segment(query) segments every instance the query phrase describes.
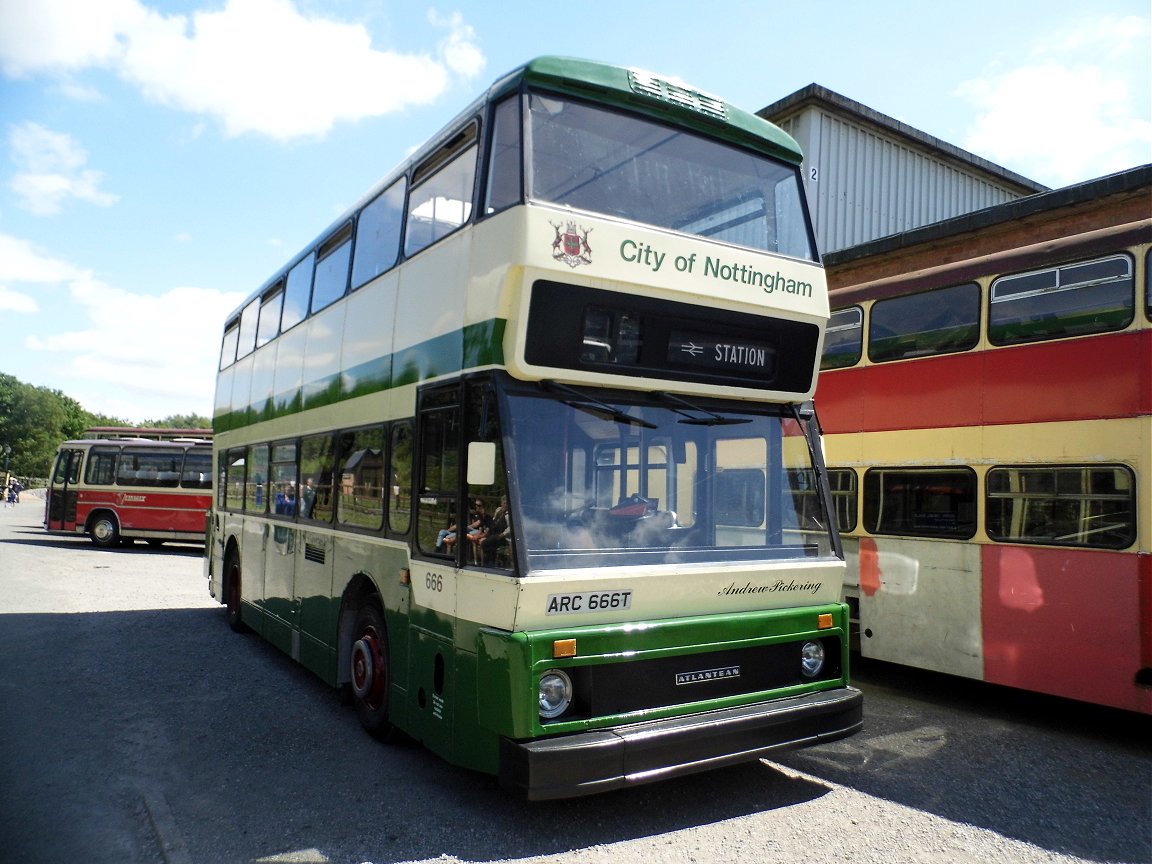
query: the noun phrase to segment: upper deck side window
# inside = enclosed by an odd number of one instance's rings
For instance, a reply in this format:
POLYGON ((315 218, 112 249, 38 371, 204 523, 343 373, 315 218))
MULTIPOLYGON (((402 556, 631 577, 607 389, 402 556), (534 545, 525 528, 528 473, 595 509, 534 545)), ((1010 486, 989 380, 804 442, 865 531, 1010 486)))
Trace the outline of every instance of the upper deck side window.
POLYGON ((821 362, 821 369, 836 369, 854 366, 862 357, 863 332, 863 311, 861 306, 853 306, 832 312, 825 334, 825 340, 821 362))
POLYGON ((448 235, 466 223, 471 218, 476 171, 478 124, 472 123, 443 145, 414 171, 407 212, 405 236, 405 255, 411 256, 448 235))
POLYGON ((1132 322, 1134 314, 1134 275, 1132 258, 1121 254, 1098 259, 1003 276, 992 282, 989 307, 989 339, 995 345, 1007 345, 1076 336, 1122 329, 1132 322))
POLYGON ((262 298, 260 308, 256 340, 256 347, 258 348, 268 343, 278 335, 279 330, 284 291, 284 283, 282 279, 262 298))
POLYGON ((345 295, 348 284, 351 253, 352 224, 348 222, 327 239, 317 248, 311 300, 311 312, 315 313, 325 308, 345 295))
POLYGON ((227 324, 225 330, 222 342, 219 364, 219 369, 223 370, 235 362, 236 358, 240 327, 239 319, 234 319, 227 324))
POLYGON ((395 266, 399 256, 400 240, 404 219, 404 203, 407 185, 404 177, 392 184, 361 211, 357 224, 351 286, 354 290, 395 266))
POLYGON ((315 257, 311 251, 307 256, 292 267, 288 274, 281 321, 281 332, 286 332, 305 318, 309 305, 315 257))
POLYGON ((974 348, 979 341, 981 289, 977 283, 972 282, 875 301, 871 308, 868 353, 870 361, 881 362, 964 351, 974 348))
POLYGON ((260 301, 257 297, 247 305, 241 314, 239 328, 237 352, 236 357, 240 359, 248 355, 254 350, 256 338, 260 301))
POLYGON ((618 217, 710 239, 809 260, 816 259, 797 166, 720 141, 667 126, 653 120, 555 96, 535 93, 529 95, 528 195, 535 199, 618 217))

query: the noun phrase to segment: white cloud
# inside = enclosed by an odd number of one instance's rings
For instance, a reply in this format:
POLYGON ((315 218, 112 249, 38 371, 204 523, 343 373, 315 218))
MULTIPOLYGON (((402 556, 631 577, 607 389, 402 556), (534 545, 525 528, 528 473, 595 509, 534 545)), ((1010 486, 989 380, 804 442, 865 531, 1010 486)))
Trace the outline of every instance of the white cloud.
POLYGON ((451 70, 467 78, 472 78, 482 72, 486 64, 486 60, 478 45, 474 28, 465 23, 460 13, 454 13, 446 18, 434 10, 429 11, 429 20, 435 26, 449 30, 449 35, 441 41, 439 48, 444 61, 451 70))
POLYGON ((130 30, 144 10, 137 0, 0 0, 0 19, 5 23, 0 29, 0 68, 10 77, 24 77, 43 72, 62 72, 112 63, 121 52, 120 36, 130 30))
POLYGON ((34 313, 40 310, 34 297, 28 294, 16 291, 0 284, 0 312, 23 313, 34 313))
POLYGON ((24 348, 54 357, 46 362, 59 367, 72 382, 68 390, 86 407, 137 421, 193 412, 211 415, 217 363, 218 332, 226 315, 242 301, 244 294, 181 286, 157 295, 138 294, 110 286, 87 275, 71 282, 69 288, 72 304, 87 315, 89 325, 80 329, 43 336, 28 336, 24 348), (151 406, 145 415, 139 416, 140 404, 151 406), (107 382, 115 382, 115 393, 106 389, 107 382))
POLYGON ((60 211, 68 199, 76 199, 100 206, 109 206, 117 202, 118 197, 99 189, 104 177, 101 172, 86 168, 87 153, 70 135, 54 132, 34 122, 27 122, 11 128, 9 139, 11 157, 17 166, 17 172, 9 183, 21 207, 39 215, 51 215, 60 211))
POLYGON ((1147 48, 1151 26, 1148 18, 1131 17, 1097 19, 1089 24, 1059 34, 1037 34, 1041 42, 1017 65, 991 69, 982 76, 962 83, 956 92, 978 110, 976 120, 968 130, 962 146, 1051 186, 1060 186, 1088 180, 1152 160, 1152 126, 1147 113, 1147 48))
POLYGON ((413 104, 429 104, 448 88, 452 75, 470 78, 485 65, 474 31, 458 14, 432 22, 450 32, 440 44, 440 56, 375 50, 366 27, 299 13, 292 0, 226 0, 223 6, 190 15, 166 15, 135 0, 0 0, 0 16, 6 23, 0 34, 0 67, 10 76, 72 72, 92 66, 109 66, 151 100, 175 108, 218 118, 230 136, 256 132, 280 139, 325 134, 335 123, 391 113, 413 104))
POLYGON ((61 260, 48 257, 27 241, 10 235, 0 234, 0 284, 8 283, 61 284, 71 280, 87 278, 87 271, 61 260))
POLYGON ((244 293, 178 286, 158 295, 137 294, 103 283, 89 271, 48 255, 21 238, 0 233, 0 311, 30 314, 31 319, 21 319, 18 332, 27 333, 21 348, 44 355, 44 364, 54 370, 53 379, 67 380, 65 391, 87 408, 137 421, 193 412, 211 415, 220 331, 225 317, 244 300, 244 293), (68 292, 69 311, 80 314, 82 325, 63 332, 38 335, 36 313, 41 311, 33 295, 11 286, 36 286, 39 293, 55 289, 68 292), (139 405, 151 406, 146 414, 140 415, 139 405))

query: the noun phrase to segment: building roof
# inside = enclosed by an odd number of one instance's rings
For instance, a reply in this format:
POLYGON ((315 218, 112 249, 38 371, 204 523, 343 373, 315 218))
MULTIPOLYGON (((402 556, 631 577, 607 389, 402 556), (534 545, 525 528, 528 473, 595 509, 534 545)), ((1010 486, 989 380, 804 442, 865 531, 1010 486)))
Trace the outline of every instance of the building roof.
POLYGON ((1047 187, 985 159, 928 134, 822 86, 813 83, 761 109, 757 114, 765 119, 777 124, 809 108, 824 109, 838 115, 851 117, 859 122, 900 138, 917 147, 933 151, 942 157, 957 163, 967 172, 985 174, 1002 184, 1014 187, 1022 196, 1048 191, 1047 187))

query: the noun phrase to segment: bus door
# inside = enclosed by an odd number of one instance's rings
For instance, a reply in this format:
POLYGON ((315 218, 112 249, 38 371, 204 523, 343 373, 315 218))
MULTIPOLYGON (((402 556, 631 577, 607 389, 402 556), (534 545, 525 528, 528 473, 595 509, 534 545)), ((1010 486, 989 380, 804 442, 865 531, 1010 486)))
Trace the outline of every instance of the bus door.
POLYGON ((78 493, 76 487, 79 483, 83 460, 84 449, 60 449, 56 464, 49 493, 46 528, 50 530, 68 530, 73 528, 76 522, 78 493))
POLYGON ((451 758, 453 745, 452 729, 455 715, 455 631, 456 597, 461 565, 470 566, 475 561, 476 547, 470 534, 471 526, 483 518, 472 499, 462 506, 462 423, 459 384, 424 389, 418 397, 417 522, 414 536, 410 620, 414 625, 408 630, 408 715, 423 744, 433 751, 451 758))

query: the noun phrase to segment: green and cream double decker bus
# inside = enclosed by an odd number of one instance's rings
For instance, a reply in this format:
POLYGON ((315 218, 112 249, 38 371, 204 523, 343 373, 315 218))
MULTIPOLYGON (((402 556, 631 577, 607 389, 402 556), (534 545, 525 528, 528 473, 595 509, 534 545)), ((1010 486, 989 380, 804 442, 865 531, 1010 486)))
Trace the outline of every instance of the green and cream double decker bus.
POLYGON ((848 617, 840 599, 844 568, 812 403, 829 306, 800 183, 798 148, 781 130, 714 97, 633 69, 542 57, 507 75, 254 293, 225 323, 214 417, 217 485, 205 559, 210 586, 234 629, 256 631, 335 687, 348 688, 363 726, 382 739, 402 732, 454 763, 491 774, 534 799, 582 795, 761 757, 773 750, 839 739, 862 728, 862 697, 848 682, 848 617))

